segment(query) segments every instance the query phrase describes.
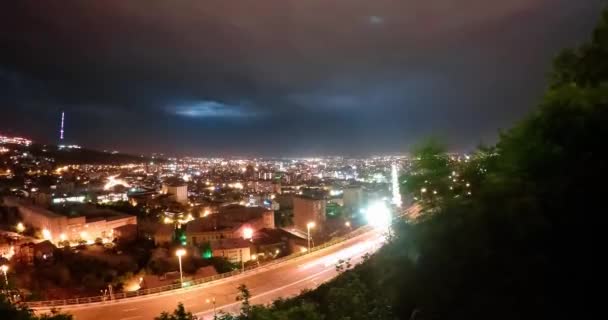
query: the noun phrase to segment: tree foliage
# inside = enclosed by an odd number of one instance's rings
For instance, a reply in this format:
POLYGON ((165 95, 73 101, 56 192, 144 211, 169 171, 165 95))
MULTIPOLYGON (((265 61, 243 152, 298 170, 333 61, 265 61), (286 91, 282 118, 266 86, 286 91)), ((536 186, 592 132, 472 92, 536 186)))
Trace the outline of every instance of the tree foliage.
POLYGON ((49 313, 39 315, 35 315, 33 311, 26 306, 21 304, 13 304, 7 300, 4 295, 0 294, 0 319, 15 320, 72 320, 73 318, 71 315, 63 313, 58 312, 53 310, 49 313))
POLYGON ((155 318, 155 320, 193 320, 195 319, 194 315, 190 312, 186 311, 185 308, 182 303, 179 303, 176 309, 171 314, 166 312, 163 312, 160 316, 155 318))

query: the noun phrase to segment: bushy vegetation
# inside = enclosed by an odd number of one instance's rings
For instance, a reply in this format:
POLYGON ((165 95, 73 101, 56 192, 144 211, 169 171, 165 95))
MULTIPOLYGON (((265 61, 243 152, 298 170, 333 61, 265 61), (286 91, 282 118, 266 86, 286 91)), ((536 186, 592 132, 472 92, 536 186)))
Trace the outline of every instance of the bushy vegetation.
POLYGON ((0 319, 15 320, 71 320, 74 318, 72 316, 64 313, 60 313, 55 311, 48 313, 40 315, 35 315, 33 311, 24 305, 18 304, 13 304, 6 299, 4 295, 0 294, 0 319))

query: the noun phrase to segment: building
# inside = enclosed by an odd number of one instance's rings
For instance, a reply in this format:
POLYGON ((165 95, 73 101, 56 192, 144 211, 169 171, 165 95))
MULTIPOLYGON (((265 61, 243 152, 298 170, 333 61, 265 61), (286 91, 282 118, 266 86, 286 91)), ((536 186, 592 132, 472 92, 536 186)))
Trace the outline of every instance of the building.
POLYGON ((256 255, 264 257, 273 257, 287 255, 294 253, 301 252, 302 250, 307 248, 307 239, 296 234, 288 232, 287 230, 278 228, 276 229, 264 229, 260 230, 254 235, 253 240, 256 250, 256 255))
POLYGON ((216 217, 215 215, 205 218, 196 219, 184 225, 187 245, 197 246, 214 240, 236 238, 242 236, 238 234, 238 228, 233 225, 223 224, 221 220, 216 217))
POLYGON ((249 236, 247 233, 254 233, 264 228, 275 229, 274 218, 274 211, 268 209, 263 207, 248 207, 240 205, 229 205, 219 209, 218 213, 213 214, 188 222, 185 226, 186 244, 197 246, 214 240, 242 238, 249 236))
POLYGON ((317 228, 321 228, 326 219, 326 199, 323 197, 318 197, 299 195, 294 197, 293 202, 294 207, 293 212, 294 217, 293 218, 294 226, 300 230, 307 230, 307 224, 311 222, 315 223, 317 228))
POLYGON ((252 245, 250 241, 245 240, 241 238, 234 238, 232 239, 225 239, 215 240, 210 243, 211 248, 213 257, 223 257, 229 261, 233 263, 237 263, 246 262, 251 260, 251 249, 252 245))
POLYGON ((137 225, 137 217, 106 209, 99 209, 95 207, 86 205, 75 206, 73 211, 77 213, 69 217, 46 209, 29 203, 23 200, 12 197, 6 197, 3 199, 4 205, 11 207, 16 207, 23 223, 26 225, 40 230, 43 238, 51 241, 55 243, 66 240, 72 242, 80 241, 84 240, 90 243, 94 242, 98 238, 110 241, 115 239, 114 230, 127 225, 137 225))
POLYGON ((155 245, 158 245, 169 244, 174 241, 175 230, 175 226, 172 224, 160 224, 156 230, 154 232, 154 239, 155 245))
POLYGON ((163 182, 161 189, 161 193, 164 194, 171 195, 173 201, 184 204, 188 203, 188 187, 186 183, 182 180, 177 178, 169 178, 163 182))
POLYGON ((359 186, 350 186, 343 189, 343 204, 346 209, 352 211, 357 209, 362 204, 363 200, 363 189, 359 186))
POLYGON ((274 211, 268 208, 256 206, 254 207, 250 207, 232 204, 220 208, 219 214, 224 220, 229 222, 243 225, 246 224, 255 231, 264 228, 275 229, 274 216, 274 211))

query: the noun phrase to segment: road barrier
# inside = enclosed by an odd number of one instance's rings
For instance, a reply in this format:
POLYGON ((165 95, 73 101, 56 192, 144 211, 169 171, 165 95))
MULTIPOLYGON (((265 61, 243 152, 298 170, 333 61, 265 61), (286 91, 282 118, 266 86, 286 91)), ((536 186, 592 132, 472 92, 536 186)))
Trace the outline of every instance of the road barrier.
POLYGON ((258 265, 250 266, 242 270, 238 270, 198 279, 187 281, 188 285, 183 286, 179 283, 160 287, 145 289, 129 292, 116 293, 111 295, 86 297, 69 299, 41 301, 30 301, 24 303, 29 307, 33 309, 49 309, 59 307, 85 305, 93 303, 109 303, 125 299, 154 294, 165 293, 174 290, 196 288, 214 281, 248 273, 255 270, 283 263, 290 260, 295 259, 331 246, 336 245, 363 234, 371 230, 369 226, 363 226, 342 237, 336 238, 330 241, 311 248, 310 252, 302 252, 296 253, 258 265))

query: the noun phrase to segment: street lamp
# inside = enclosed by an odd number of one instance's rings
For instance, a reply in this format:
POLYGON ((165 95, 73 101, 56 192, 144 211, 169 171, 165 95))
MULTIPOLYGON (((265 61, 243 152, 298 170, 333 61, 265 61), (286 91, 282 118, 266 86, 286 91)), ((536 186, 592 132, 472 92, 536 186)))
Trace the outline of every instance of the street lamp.
POLYGON ((183 287, 183 279, 182 266, 182 262, 181 258, 186 254, 186 250, 184 249, 179 249, 176 251, 176 255, 178 258, 179 263, 180 279, 181 286, 183 287))
POLYGON ((350 221, 346 221, 345 224, 346 227, 350 228, 351 224, 350 221))
POLYGON ((314 222, 310 222, 308 223, 307 224, 307 231, 308 249, 309 253, 310 251, 310 244, 311 240, 310 233, 310 229, 315 227, 315 223, 314 222))
POLYGON ((20 233, 24 232, 25 231, 25 227, 23 223, 21 222, 19 222, 16 227, 17 231, 20 233))
POLYGON ((213 312, 214 316, 213 319, 216 319, 216 301, 215 297, 214 297, 210 299, 206 299, 206 303, 212 303, 213 305, 213 312))
POLYGON ((0 271, 1 269, 4 275, 5 281, 6 286, 8 287, 8 283, 7 272, 9 268, 9 266, 7 265, 3 265, 0 267, 0 271))
POLYGON ((379 201, 371 204, 365 211, 366 218, 369 224, 380 229, 386 229, 390 227, 392 220, 390 209, 386 205, 384 202, 379 201))

